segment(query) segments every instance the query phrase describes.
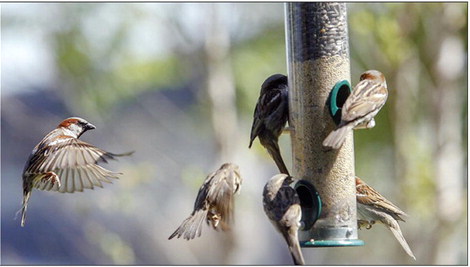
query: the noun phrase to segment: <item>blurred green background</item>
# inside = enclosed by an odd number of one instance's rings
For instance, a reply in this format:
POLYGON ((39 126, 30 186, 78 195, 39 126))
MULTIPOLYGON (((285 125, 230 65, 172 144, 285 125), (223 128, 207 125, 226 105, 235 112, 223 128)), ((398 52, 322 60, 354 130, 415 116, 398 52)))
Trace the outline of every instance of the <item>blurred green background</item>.
MULTIPOLYGON (((238 264, 263 265, 292 264, 285 242, 264 216, 261 199, 263 185, 278 170, 257 140, 250 151, 248 146, 252 115, 261 83, 272 73, 287 73, 283 3, 165 3, 146 4, 83 3, 1 4, 1 150, 1 264, 105 265, 238 264), (74 194, 34 191, 30 202, 26 227, 22 229, 14 214, 21 206, 21 175, 24 164, 33 147, 63 119, 71 116, 81 116, 96 125, 98 129, 85 133, 80 139, 116 153, 135 150, 135 155, 110 163, 109 168, 124 173, 121 179, 106 187, 74 194), (166 239, 190 213, 197 191, 206 175, 228 161, 239 164, 244 181, 240 195, 236 197, 235 223, 230 233, 215 232, 204 225, 202 237, 191 241, 166 239)), ((369 230, 359 230, 359 237, 367 243, 364 247, 342 248, 303 249, 307 264, 467 264, 467 171, 468 96, 467 89, 467 3, 348 3, 352 85, 356 84, 360 73, 368 69, 378 69, 386 75, 390 94, 388 102, 376 118, 377 126, 371 131, 355 131, 356 173, 411 216, 400 226, 418 261, 414 261, 407 256, 389 230, 379 225, 369 230)), ((291 168, 290 137, 284 134, 279 142, 287 165, 291 168)))

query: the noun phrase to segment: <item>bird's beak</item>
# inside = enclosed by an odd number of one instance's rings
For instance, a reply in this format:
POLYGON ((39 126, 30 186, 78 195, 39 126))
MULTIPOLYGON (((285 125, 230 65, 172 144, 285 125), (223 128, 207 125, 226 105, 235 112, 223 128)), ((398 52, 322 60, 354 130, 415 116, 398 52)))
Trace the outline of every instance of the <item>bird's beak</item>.
POLYGON ((94 124, 88 123, 87 123, 85 127, 87 131, 88 130, 96 129, 96 126, 92 125, 94 124))
POLYGON ((294 178, 291 176, 287 176, 284 181, 284 183, 287 183, 289 185, 294 182, 294 178))

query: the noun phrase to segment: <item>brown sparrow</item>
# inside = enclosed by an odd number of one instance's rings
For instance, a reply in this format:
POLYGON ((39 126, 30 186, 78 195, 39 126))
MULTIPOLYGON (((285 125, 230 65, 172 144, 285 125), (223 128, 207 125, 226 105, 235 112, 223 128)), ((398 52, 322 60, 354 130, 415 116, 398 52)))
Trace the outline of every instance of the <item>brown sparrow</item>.
POLYGON ((133 153, 118 154, 110 153, 78 139, 82 134, 88 130, 95 129, 95 126, 81 118, 75 117, 71 117, 61 122, 57 127, 44 137, 40 143, 35 146, 25 165, 23 173, 23 197, 21 227, 25 224, 27 206, 33 188, 41 190, 64 192, 71 193, 85 189, 93 189, 94 186, 103 187, 102 182, 112 183, 108 178, 118 178, 119 173, 110 171, 98 165, 99 162, 107 162, 107 159, 115 159, 113 157, 129 155, 133 153))
POLYGON ((239 192, 242 181, 239 171, 239 167, 231 163, 225 163, 216 171, 208 175, 205 180, 199 191, 194 205, 194 209, 190 216, 182 222, 182 223, 168 239, 172 239, 176 235, 179 239, 182 235, 185 239, 190 240, 200 236, 202 232, 202 224, 204 220, 216 230, 220 228, 224 231, 229 230, 229 224, 232 220, 233 216, 234 194, 239 192))
POLYGON ((280 232, 286 241, 290 251, 293 260, 296 265, 304 265, 305 263, 298 240, 298 231, 300 227, 301 213, 300 200, 295 190, 290 185, 294 179, 286 174, 277 174, 270 179, 264 187, 263 196, 263 201, 264 211, 277 231, 280 232))
POLYGON ((251 148, 253 142, 256 137, 258 137, 262 145, 266 148, 278 167, 279 171, 282 173, 289 174, 286 166, 282 158, 279 147, 278 142, 279 137, 283 131, 286 123, 288 120, 288 83, 287 76, 280 74, 276 74, 267 78, 262 85, 259 97, 255 108, 253 122, 251 131, 249 148, 251 148))
POLYGON ((384 76, 381 72, 374 70, 369 70, 360 75, 360 81, 346 100, 341 111, 341 121, 337 128, 328 135, 323 142, 323 146, 328 148, 337 149, 341 147, 347 135, 352 129, 367 128, 372 128, 375 126, 375 122, 374 118, 386 102, 388 94, 386 81, 384 76))
POLYGON ((359 230, 362 226, 366 226, 366 229, 369 229, 377 222, 381 223, 391 230, 395 237, 409 256, 416 260, 414 255, 404 237, 399 226, 398 221, 404 221, 401 216, 407 216, 405 213, 392 203, 386 199, 379 193, 360 179, 359 177, 356 177, 356 193, 358 217, 358 226, 359 230))

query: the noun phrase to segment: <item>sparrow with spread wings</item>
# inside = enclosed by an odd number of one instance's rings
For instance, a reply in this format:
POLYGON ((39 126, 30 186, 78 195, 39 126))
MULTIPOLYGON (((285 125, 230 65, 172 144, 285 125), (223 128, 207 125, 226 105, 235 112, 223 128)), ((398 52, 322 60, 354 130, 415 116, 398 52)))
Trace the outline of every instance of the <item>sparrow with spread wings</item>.
POLYGON ((328 135, 323 142, 323 146, 332 149, 339 149, 344 142, 348 133, 354 129, 365 128, 369 129, 375 127, 375 122, 374 118, 386 102, 388 95, 387 84, 384 76, 381 72, 374 70, 368 70, 360 75, 360 81, 346 100, 341 111, 341 121, 337 128, 328 135))
POLYGON ((260 94, 255 109, 253 117, 253 122, 251 131, 249 148, 251 148, 253 142, 256 137, 258 137, 262 146, 266 148, 276 164, 281 173, 289 174, 286 166, 282 158, 279 147, 278 142, 279 137, 283 131, 288 119, 288 83, 287 76, 280 74, 274 74, 266 79, 262 84, 260 94))
POLYGON ((224 231, 229 230, 229 223, 233 220, 234 196, 240 189, 242 182, 238 166, 231 163, 225 163, 216 171, 208 175, 205 180, 199 191, 194 204, 194 209, 190 216, 184 220, 181 224, 168 239, 171 239, 175 237, 180 238, 182 235, 185 240, 190 240, 200 236, 202 232, 202 225, 204 220, 216 230, 221 229, 224 231))
POLYGON ((389 228, 395 237, 409 256, 416 260, 414 255, 404 237, 399 226, 398 221, 404 221, 403 216, 407 216, 405 212, 404 212, 395 205, 386 199, 378 192, 373 188, 368 185, 358 177, 356 177, 356 193, 358 217, 358 222, 359 230, 363 225, 369 230, 377 221, 389 228))
POLYGON ((81 192, 85 189, 93 189, 95 186, 102 187, 102 182, 112 183, 108 178, 117 178, 121 173, 112 172, 98 165, 99 162, 107 162, 107 159, 114 159, 115 157, 129 155, 134 152, 119 154, 110 153, 78 139, 82 134, 88 130, 95 129, 95 126, 81 118, 76 117, 72 117, 62 121, 56 128, 44 137, 40 143, 35 146, 25 165, 22 177, 23 179, 23 199, 21 213, 21 226, 25 225, 27 207, 33 188, 41 190, 54 191, 72 193, 77 191, 81 192))

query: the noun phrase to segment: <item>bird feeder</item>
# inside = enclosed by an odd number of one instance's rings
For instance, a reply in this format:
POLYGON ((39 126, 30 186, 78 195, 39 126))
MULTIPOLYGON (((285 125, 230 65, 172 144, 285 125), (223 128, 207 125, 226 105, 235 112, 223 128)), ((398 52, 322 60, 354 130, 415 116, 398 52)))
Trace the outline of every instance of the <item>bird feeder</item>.
POLYGON ((322 146, 323 141, 340 120, 341 107, 351 90, 348 80, 350 80, 350 68, 346 10, 346 3, 285 3, 286 21, 286 34, 289 84, 289 124, 292 128, 291 132, 293 167, 293 176, 301 180, 295 187, 301 201, 303 229, 299 231, 299 239, 302 247, 343 246, 359 246, 364 244, 358 237, 357 228, 353 139, 351 132, 340 149, 327 151, 322 146))

